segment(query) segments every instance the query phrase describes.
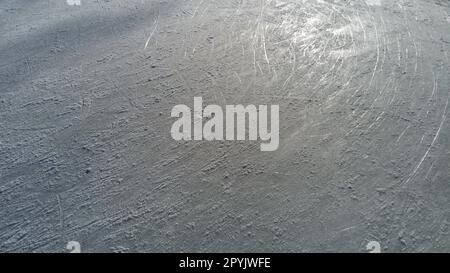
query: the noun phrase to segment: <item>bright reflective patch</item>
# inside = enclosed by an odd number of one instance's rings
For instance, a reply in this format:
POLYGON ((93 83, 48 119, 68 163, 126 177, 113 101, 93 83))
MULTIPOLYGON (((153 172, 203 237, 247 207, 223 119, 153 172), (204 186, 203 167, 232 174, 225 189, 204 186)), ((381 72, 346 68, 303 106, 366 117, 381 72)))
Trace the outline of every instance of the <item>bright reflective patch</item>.
POLYGON ((81 0, 66 0, 68 5, 74 6, 78 6, 81 5, 81 0))

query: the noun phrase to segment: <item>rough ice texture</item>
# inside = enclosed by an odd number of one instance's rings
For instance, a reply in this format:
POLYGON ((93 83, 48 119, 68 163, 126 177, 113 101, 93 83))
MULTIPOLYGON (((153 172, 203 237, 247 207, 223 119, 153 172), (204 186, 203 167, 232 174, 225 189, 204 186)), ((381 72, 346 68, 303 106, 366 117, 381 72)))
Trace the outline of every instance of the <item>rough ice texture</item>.
POLYGON ((291 252, 346 251, 365 252, 368 241, 379 241, 383 252, 450 252, 450 121, 449 117, 450 73, 450 7, 448 1, 416 0, 392 1, 318 1, 176 0, 164 1, 118 0, 80 1, 81 5, 69 5, 65 0, 25 1, 3 0, 0 4, 0 252, 65 252, 67 241, 79 241, 84 252, 171 252, 186 251, 291 252), (206 104, 280 104, 280 147, 275 153, 260 152, 258 142, 176 142, 170 136, 170 109, 177 104, 191 105, 194 96, 202 96, 206 104))

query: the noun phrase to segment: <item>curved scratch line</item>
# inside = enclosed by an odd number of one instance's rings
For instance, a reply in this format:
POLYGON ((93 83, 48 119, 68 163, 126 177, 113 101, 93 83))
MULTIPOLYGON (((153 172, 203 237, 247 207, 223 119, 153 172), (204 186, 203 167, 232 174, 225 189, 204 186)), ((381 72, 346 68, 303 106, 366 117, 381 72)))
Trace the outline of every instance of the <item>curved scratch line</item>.
POLYGON ((149 43, 149 42, 151 39, 157 28, 159 20, 159 12, 158 15, 157 19, 156 19, 154 24, 155 26, 153 30, 147 40, 145 44, 144 50, 145 49, 146 49, 149 43))

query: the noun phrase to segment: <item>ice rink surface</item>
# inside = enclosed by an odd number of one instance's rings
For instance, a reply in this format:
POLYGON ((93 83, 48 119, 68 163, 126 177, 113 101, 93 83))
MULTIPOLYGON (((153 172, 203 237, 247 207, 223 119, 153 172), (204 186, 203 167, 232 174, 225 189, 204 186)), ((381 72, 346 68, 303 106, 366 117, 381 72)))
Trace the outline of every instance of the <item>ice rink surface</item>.
POLYGON ((29 1, 1 0, 0 5, 0 252, 66 252, 67 241, 78 241, 85 252, 365 252, 368 241, 379 241, 382 252, 450 252, 450 1, 424 0, 348 0, 148 0, 41 0, 29 1), (170 136, 172 106, 179 104, 192 105, 194 96, 202 96, 206 104, 276 104, 280 106, 280 146, 276 152, 261 152, 256 141, 176 142, 170 136))

